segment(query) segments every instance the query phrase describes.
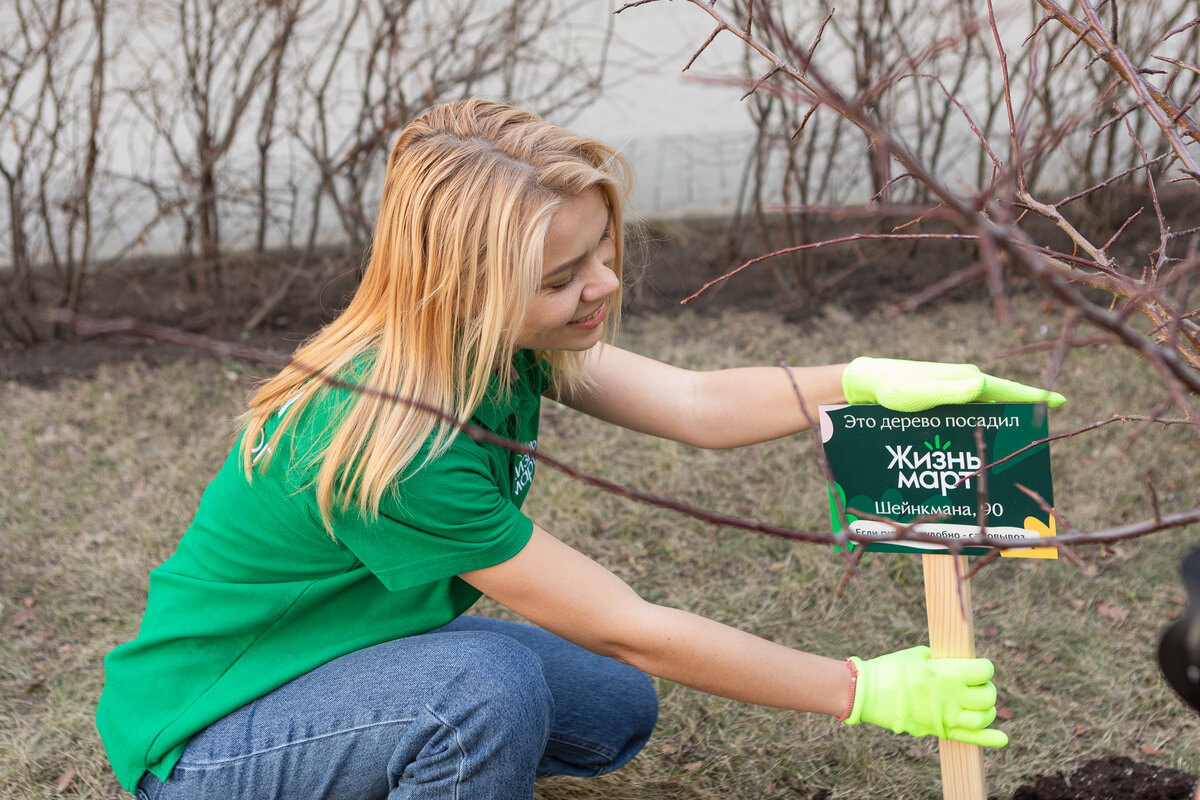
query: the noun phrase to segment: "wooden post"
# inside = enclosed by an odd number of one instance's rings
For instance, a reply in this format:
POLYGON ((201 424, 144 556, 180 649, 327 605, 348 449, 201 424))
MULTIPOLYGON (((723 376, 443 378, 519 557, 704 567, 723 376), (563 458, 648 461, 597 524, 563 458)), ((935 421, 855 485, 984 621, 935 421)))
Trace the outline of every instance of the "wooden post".
MULTIPOLYGON (((972 607, 969 581, 963 581, 960 592, 958 579, 968 571, 967 557, 947 554, 926 554, 922 556, 932 657, 975 657, 972 607)), ((941 769, 944 800, 986 800, 986 786, 981 748, 977 745, 939 739, 941 769)))

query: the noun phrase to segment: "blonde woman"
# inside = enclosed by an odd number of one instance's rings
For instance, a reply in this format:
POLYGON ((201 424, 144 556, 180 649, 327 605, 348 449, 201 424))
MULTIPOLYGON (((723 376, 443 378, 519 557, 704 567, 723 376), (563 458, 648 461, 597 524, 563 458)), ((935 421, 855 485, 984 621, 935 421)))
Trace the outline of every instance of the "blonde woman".
MULTIPOLYGON (((991 664, 983 660, 931 660, 923 647, 868 660, 828 658, 796 651, 691 614, 646 602, 610 571, 556 539, 520 511, 533 475, 533 459, 464 435, 415 406, 388 401, 382 393, 410 397, 514 441, 536 446, 541 395, 626 428, 711 449, 741 446, 794 433, 806 427, 788 376, 773 366, 698 373, 665 365, 602 342, 619 317, 627 168, 614 150, 508 106, 472 99, 435 108, 406 127, 390 153, 372 255, 360 288, 344 312, 295 352, 295 364, 262 385, 250 402, 244 435, 210 485, 175 554, 151 573, 147 607, 138 637, 110 653, 96 722, 121 785, 145 798, 529 798, 540 774, 595 775, 621 767, 644 745, 656 722, 657 702, 647 673, 735 699, 998 747, 1005 735, 988 727, 995 716, 991 664), (534 624, 524 625, 464 616, 482 592, 534 624), (379 391, 350 392, 347 382, 379 391)), ((984 375, 973 367, 858 358, 850 364, 796 370, 806 404, 851 400, 911 409, 945 402, 1062 398, 984 375)))

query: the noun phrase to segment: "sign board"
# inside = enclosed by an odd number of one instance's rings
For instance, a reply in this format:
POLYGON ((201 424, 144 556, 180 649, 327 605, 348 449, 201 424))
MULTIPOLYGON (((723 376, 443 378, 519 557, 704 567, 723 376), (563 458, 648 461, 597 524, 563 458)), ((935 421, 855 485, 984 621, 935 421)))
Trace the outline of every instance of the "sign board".
MULTIPOLYGON (((897 525, 918 521, 913 530, 948 540, 969 540, 980 533, 979 468, 998 461, 1048 437, 1047 408, 1037 403, 943 405, 923 412, 901 413, 876 405, 832 405, 820 407, 821 436, 835 483, 829 489, 834 532, 842 531, 836 503, 840 496, 850 529, 859 535, 893 537, 897 525), (983 456, 977 449, 976 429, 983 431, 983 456)), ((1043 442, 988 470, 986 477, 985 533, 996 539, 1024 539, 1055 535, 1054 519, 1034 499, 1019 489, 1018 484, 1038 493, 1050 507, 1054 506, 1048 444, 1043 442)), ((883 542, 868 545, 871 551, 936 553, 950 552, 946 547, 924 542, 883 542)), ((1005 549, 1000 554, 1011 557, 1057 558, 1056 547, 1005 549)), ((969 555, 991 552, 988 547, 966 546, 960 551, 969 555)))

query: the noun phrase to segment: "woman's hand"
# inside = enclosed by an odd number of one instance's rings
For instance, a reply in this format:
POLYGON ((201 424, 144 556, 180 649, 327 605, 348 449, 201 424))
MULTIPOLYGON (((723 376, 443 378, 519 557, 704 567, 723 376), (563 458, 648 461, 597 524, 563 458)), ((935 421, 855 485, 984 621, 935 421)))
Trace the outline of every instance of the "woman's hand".
POLYGON ((982 746, 1003 747, 1009 739, 1002 731, 987 727, 995 720, 997 692, 991 681, 994 666, 986 659, 946 658, 932 659, 928 647, 915 647, 866 661, 851 659, 857 673, 853 707, 845 722, 851 725, 866 721, 896 732, 920 736, 932 735, 982 746))
POLYGON ((879 404, 896 411, 916 412, 940 405, 980 402, 1045 402, 1051 407, 1061 406, 1066 398, 1058 393, 987 375, 971 364, 938 363, 877 358, 859 357, 846 366, 841 380, 846 401, 853 404, 879 404))

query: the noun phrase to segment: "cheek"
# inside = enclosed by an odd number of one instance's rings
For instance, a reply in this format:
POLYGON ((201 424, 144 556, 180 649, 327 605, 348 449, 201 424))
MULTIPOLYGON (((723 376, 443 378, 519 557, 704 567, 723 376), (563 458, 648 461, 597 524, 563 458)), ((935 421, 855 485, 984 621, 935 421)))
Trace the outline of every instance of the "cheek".
POLYGON ((539 298, 530 309, 525 319, 525 329, 542 330, 558 327, 570 320, 570 315, 576 306, 564 293, 556 293, 555 295, 539 298))
POLYGON ((582 301, 581 294, 584 288, 583 284, 576 284, 571 287, 560 296, 555 298, 555 316, 565 321, 569 321, 577 312, 582 301))

